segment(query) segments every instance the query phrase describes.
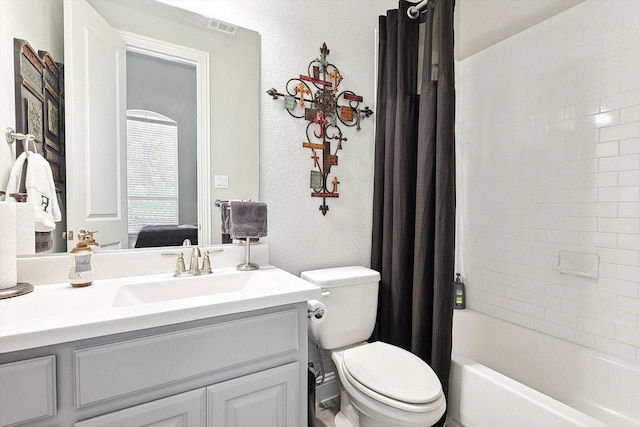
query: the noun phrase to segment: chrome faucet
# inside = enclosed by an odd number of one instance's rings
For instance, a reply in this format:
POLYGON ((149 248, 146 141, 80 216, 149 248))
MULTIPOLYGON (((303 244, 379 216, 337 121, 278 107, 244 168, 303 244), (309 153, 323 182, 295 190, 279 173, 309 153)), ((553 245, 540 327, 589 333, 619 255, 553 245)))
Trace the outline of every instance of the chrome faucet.
POLYGON ((193 246, 191 259, 190 264, 189 274, 194 275, 200 275, 201 271, 199 265, 199 259, 201 255, 201 253, 198 247, 197 246, 193 246))
POLYGON ((224 249, 210 250, 204 251, 202 267, 200 269, 199 259, 202 255, 200 249, 196 246, 192 246, 189 239, 185 239, 183 243, 183 247, 190 247, 192 251, 189 269, 187 270, 185 265, 184 254, 183 252, 176 252, 178 253, 170 252, 162 253, 162 255, 174 256, 178 256, 174 273, 174 277, 189 276, 197 276, 203 274, 211 274, 212 270, 211 266, 210 255, 224 252, 224 249))
POLYGON ((199 259, 201 255, 199 248, 191 245, 191 241, 188 239, 183 240, 183 247, 192 247, 192 253, 189 268, 188 274, 193 275, 200 275, 201 271, 199 267, 199 259))

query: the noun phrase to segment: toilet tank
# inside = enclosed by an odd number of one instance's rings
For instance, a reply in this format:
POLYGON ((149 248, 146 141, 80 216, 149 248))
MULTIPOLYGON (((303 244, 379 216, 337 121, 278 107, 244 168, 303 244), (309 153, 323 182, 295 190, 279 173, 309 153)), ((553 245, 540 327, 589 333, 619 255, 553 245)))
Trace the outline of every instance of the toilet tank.
POLYGON ((365 341, 372 335, 377 315, 379 272, 360 266, 351 266, 307 271, 301 273, 301 278, 319 286, 322 290, 321 302, 325 304, 327 308, 326 319, 321 323, 309 322, 309 337, 323 349, 333 349, 365 341))

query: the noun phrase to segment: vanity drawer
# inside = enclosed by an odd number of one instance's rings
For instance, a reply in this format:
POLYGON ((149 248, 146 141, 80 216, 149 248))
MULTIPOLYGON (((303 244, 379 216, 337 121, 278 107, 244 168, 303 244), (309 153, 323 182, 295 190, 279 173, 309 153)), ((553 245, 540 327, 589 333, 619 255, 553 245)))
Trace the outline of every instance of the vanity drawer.
POLYGON ((229 367, 250 363, 285 353, 298 351, 300 345, 298 332, 297 309, 283 311, 225 322, 80 350, 74 351, 75 387, 75 399, 77 408, 186 379, 216 372, 229 367))
POLYGON ((55 355, 0 365, 0 426, 6 426, 56 415, 56 406, 55 355))

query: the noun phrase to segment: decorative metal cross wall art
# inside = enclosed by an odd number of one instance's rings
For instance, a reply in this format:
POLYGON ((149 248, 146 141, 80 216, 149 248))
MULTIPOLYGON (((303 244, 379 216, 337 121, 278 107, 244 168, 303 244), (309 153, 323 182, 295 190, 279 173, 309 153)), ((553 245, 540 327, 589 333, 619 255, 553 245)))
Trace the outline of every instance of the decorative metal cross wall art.
POLYGON ((369 107, 359 108, 363 98, 350 90, 338 91, 343 78, 337 67, 326 61, 330 51, 324 42, 320 50, 320 57, 311 61, 308 66, 308 74, 290 79, 285 86, 287 94, 279 93, 274 87, 266 92, 274 99, 284 97, 284 106, 290 115, 296 118, 303 118, 309 122, 306 128, 306 139, 301 146, 311 149, 312 154, 310 158, 313 162, 313 168, 310 172, 311 197, 322 197, 322 202, 319 209, 324 216, 329 209, 325 199, 339 197, 339 181, 336 175, 330 178, 331 167, 338 165, 338 151, 343 148, 343 142, 347 141, 340 126, 355 127, 359 132, 361 120, 373 114, 369 107), (334 150, 332 155, 332 142, 334 150))

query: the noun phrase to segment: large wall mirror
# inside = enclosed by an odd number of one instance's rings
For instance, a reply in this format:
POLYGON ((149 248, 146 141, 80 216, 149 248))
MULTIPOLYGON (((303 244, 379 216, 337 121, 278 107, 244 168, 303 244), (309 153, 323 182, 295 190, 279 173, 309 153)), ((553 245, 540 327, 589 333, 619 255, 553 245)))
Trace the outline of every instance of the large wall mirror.
POLYGON ((239 27, 234 32, 216 31, 211 20, 200 15, 150 0, 64 0, 67 145, 67 230, 97 229, 100 243, 105 249, 157 246, 165 243, 173 245, 196 232, 200 244, 221 244, 220 215, 215 200, 258 199, 258 108, 260 39, 258 33, 239 27), (138 232, 146 226, 151 226, 151 234, 142 239, 138 232))
MULTIPOLYGON (((151 0, 64 0, 64 58, 66 94, 66 230, 74 237, 79 229, 98 230, 97 239, 104 250, 136 247, 139 230, 146 226, 160 230, 159 236, 172 245, 194 232, 200 245, 222 243, 219 209, 215 200, 258 199, 258 171, 259 129, 258 108, 260 37, 257 32, 239 27, 232 32, 215 30, 216 22, 200 15, 151 0)), ((152 238, 137 247, 160 246, 152 238)), ((75 241, 67 240, 67 249, 73 247, 75 241)), ((56 229, 58 236, 65 230, 56 229)))

